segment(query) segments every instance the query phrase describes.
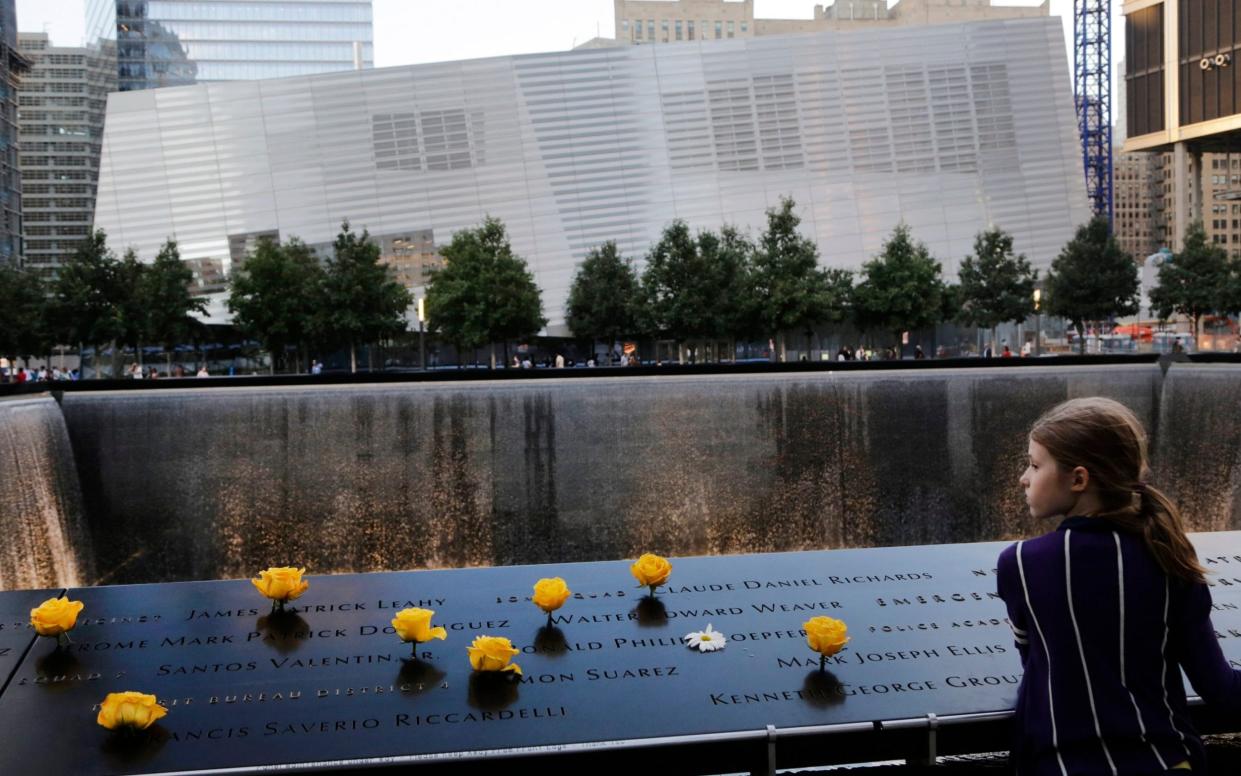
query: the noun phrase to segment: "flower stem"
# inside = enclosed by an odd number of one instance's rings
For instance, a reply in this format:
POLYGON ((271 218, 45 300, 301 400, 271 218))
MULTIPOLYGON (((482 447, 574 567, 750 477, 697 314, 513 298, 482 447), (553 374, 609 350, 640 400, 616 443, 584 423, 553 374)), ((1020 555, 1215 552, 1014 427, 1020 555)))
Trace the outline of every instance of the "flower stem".
POLYGON ((417 657, 417 650, 418 642, 415 640, 411 640, 411 656, 416 659, 417 657))
POLYGON ((825 671, 827 658, 825 655, 820 655, 820 659, 819 670, 821 671, 825 671))
POLYGON ((648 586, 649 590, 650 597, 654 597, 656 592, 656 586, 654 585, 650 585, 648 586))

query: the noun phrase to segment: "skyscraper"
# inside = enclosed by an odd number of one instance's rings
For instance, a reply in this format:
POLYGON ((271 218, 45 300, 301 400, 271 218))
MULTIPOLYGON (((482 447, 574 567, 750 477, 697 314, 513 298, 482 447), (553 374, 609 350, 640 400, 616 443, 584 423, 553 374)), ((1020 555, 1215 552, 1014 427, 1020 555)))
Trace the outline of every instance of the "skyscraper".
POLYGON ((202 2, 187 0, 87 0, 87 35, 92 40, 115 40, 119 91, 129 91, 210 81, 247 80, 313 74, 354 69, 356 61, 364 67, 374 66, 371 0, 291 0, 284 2, 202 2))
POLYGON ((26 266, 50 276, 89 233, 92 223, 107 93, 116 78, 98 49, 51 47, 47 33, 19 33, 18 50, 32 62, 19 87, 19 126, 26 266))
POLYGON ((29 62, 18 52, 15 0, 0 0, 0 263, 19 262, 22 254, 22 224, 21 177, 18 161, 17 92, 20 76, 29 69, 29 62))
MULTIPOLYGON (((136 91, 214 81, 254 80, 318 74, 373 67, 372 0, 204 0, 85 0, 87 45, 107 80, 106 91, 136 91)), ((186 261, 194 274, 194 293, 209 293, 223 289, 223 264, 216 258, 191 258, 186 261)), ((139 167, 145 163, 140 150, 128 159, 111 160, 117 165, 139 167)), ((93 171, 101 166, 98 146, 87 163, 93 171)), ((154 252, 140 253, 140 259, 151 260, 154 252)))

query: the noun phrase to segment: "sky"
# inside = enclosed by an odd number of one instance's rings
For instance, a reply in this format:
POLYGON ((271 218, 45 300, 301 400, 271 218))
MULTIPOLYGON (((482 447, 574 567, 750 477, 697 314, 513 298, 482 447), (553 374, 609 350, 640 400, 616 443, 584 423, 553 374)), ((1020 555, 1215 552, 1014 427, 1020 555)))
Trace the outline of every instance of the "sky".
MULTIPOLYGON (((376 67, 382 67, 525 53, 565 50, 597 35, 612 37, 614 33, 613 0, 373 0, 376 67)), ((84 0, 16 0, 19 31, 46 31, 58 45, 81 45, 84 33, 84 0)), ((812 18, 815 0, 755 0, 755 16, 762 18, 812 18)), ((1072 0, 1051 0, 1051 15, 1060 16, 1065 27, 1066 57, 1072 57, 1072 0)), ((1113 0, 1113 67, 1123 53, 1123 18, 1120 0, 1113 0)), ((1041 0, 992 0, 997 5, 1038 6, 1041 0)), ((816 0, 827 6, 832 0, 816 0)))

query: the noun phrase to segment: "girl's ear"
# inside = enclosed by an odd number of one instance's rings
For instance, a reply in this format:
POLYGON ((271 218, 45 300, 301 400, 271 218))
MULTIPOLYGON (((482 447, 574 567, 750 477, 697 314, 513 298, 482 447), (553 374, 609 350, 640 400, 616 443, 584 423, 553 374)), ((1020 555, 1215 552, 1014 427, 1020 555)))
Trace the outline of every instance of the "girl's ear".
POLYGON ((1089 484, 1090 476, 1088 471, 1085 467, 1079 466, 1073 469, 1071 473, 1071 481, 1070 490, 1074 492, 1084 492, 1087 488, 1089 484))

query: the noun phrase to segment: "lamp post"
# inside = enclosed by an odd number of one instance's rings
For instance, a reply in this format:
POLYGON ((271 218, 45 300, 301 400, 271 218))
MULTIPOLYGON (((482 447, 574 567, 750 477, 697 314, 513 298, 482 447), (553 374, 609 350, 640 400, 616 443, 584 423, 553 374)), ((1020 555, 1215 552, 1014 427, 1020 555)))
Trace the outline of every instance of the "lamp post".
POLYGON ((417 300, 417 316, 419 323, 419 336, 420 368, 422 371, 426 371, 425 340, 425 297, 419 297, 417 300))
POLYGON ((1033 296, 1034 308, 1036 316, 1036 323, 1034 343, 1034 356, 1038 358, 1041 354, 1041 288, 1036 287, 1033 292, 1033 296))

